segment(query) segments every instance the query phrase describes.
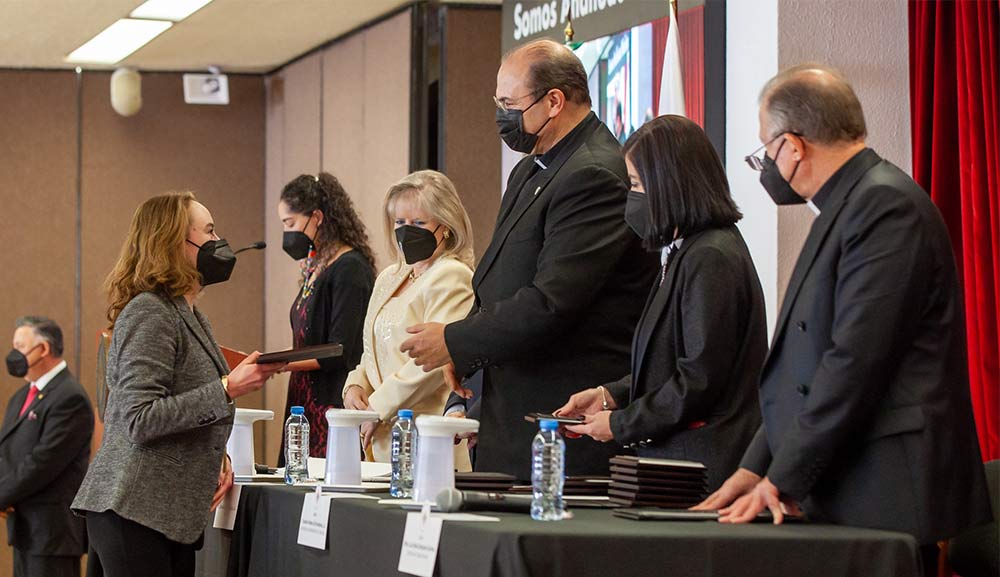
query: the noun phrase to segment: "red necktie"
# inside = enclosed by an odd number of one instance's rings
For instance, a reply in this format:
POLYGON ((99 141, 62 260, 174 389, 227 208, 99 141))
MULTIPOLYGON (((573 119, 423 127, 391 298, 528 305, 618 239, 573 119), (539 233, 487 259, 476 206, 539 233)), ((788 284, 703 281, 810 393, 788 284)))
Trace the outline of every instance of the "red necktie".
POLYGON ((28 394, 22 407, 19 414, 19 418, 23 416, 36 397, 38 393, 38 389, 33 383, 30 387, 28 394))

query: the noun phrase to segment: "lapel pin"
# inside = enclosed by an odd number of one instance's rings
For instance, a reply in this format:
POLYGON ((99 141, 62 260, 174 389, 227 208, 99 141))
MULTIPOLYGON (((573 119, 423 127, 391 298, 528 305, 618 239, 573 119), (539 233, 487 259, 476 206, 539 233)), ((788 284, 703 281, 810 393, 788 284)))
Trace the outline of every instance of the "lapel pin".
POLYGON ((537 196, 543 187, 539 186, 535 189, 534 196, 537 196))
POLYGON ((28 416, 28 420, 29 420, 33 421, 38 419, 36 412, 32 410, 33 411, 29 411, 28 416))
POLYGON ((45 395, 44 393, 39 393, 37 397, 37 398, 39 401, 43 399, 45 395))

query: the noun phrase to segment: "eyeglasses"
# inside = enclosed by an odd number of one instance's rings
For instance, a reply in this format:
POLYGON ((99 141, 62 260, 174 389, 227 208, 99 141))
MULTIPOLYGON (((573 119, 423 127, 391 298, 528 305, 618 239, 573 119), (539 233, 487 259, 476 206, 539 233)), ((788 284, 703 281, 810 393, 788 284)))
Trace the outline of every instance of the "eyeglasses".
POLYGON ((509 106, 521 100, 539 94, 543 94, 548 92, 548 90, 538 90, 521 96, 516 98, 502 98, 498 99, 495 95, 493 98, 496 108, 504 112, 509 112, 509 106))
POLYGON ((795 132, 789 131, 785 131, 779 133, 756 149, 749 155, 745 156, 744 160, 753 171, 761 172, 765 168, 763 155, 757 156, 760 151, 766 148, 770 144, 779 138, 787 134, 791 134, 801 138, 801 135, 795 132))

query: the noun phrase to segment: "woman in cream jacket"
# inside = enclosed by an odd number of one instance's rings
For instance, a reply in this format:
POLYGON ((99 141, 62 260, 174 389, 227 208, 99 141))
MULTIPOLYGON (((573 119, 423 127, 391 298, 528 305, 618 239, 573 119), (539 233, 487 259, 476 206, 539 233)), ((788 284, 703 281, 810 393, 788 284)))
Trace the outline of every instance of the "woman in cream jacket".
MULTIPOLYGON (((472 276, 473 251, 470 220, 451 181, 442 173, 426 170, 411 174, 389 189, 384 204, 384 216, 387 241, 392 245, 398 261, 379 273, 369 304, 363 328, 363 352, 361 362, 347 377, 344 388, 344 406, 349 409, 372 410, 379 414, 380 421, 363 427, 366 449, 370 443, 374 460, 382 462, 390 461, 391 428, 398 409, 412 409, 415 415, 441 415, 450 392, 441 368, 426 372, 400 350, 401 343, 408 338, 407 327, 426 322, 449 323, 466 317, 473 303, 472 276)), ((465 442, 456 446, 456 468, 467 471, 471 469, 465 442)))

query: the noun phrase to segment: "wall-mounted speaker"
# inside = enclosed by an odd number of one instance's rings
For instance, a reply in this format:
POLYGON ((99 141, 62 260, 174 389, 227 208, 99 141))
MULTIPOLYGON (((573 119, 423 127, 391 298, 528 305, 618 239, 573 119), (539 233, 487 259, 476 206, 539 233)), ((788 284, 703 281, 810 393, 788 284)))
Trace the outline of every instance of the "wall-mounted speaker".
POLYGON ((126 68, 119 68, 111 75, 110 90, 111 107, 121 116, 129 117, 138 113, 142 107, 141 76, 137 70, 126 68))

